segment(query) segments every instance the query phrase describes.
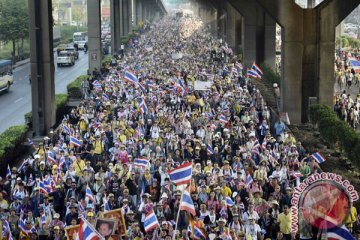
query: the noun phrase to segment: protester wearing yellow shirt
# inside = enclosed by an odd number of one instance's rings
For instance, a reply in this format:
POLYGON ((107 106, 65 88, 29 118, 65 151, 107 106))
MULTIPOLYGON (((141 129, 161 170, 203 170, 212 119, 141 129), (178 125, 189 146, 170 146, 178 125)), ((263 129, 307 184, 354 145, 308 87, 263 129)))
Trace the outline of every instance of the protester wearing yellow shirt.
POLYGON ((357 211, 356 209, 352 204, 351 202, 350 209, 350 210, 344 221, 345 226, 351 231, 353 230, 353 225, 357 220, 357 211))
POLYGON ((222 186, 221 190, 222 194, 224 197, 224 198, 229 197, 231 197, 232 193, 231 189, 228 187, 226 181, 224 181, 226 180, 222 181, 222 186))
POLYGON ((84 160, 82 160, 80 154, 77 154, 76 157, 76 159, 73 164, 76 176, 79 177, 83 175, 83 173, 82 172, 85 167, 85 165, 86 165, 84 160))
POLYGON ((283 210, 283 212, 278 215, 277 222, 279 225, 280 231, 283 235, 283 237, 282 239, 290 240, 291 238, 291 226, 292 216, 288 206, 286 205, 284 205, 283 210))

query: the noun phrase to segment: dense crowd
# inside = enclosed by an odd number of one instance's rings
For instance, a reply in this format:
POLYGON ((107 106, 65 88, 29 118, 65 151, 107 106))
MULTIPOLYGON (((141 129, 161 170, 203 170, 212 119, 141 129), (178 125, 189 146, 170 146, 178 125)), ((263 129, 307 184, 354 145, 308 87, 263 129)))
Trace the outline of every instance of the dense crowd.
MULTIPOLYGON (((132 43, 132 48, 124 53, 124 58, 115 60, 101 73, 95 71, 89 76, 85 98, 63 121, 58 129, 52 131, 36 149, 35 154, 25 161, 19 168, 13 167, 5 179, 0 182, 0 214, 8 223, 14 239, 54 239, 63 239, 66 228, 79 224, 81 217, 92 223, 106 211, 120 209, 124 216, 127 230, 123 239, 173 239, 195 239, 194 226, 198 228, 207 239, 291 239, 291 225, 292 216, 289 210, 294 186, 298 186, 301 180, 313 173, 321 171, 320 166, 286 128, 280 118, 271 124, 272 115, 260 92, 247 77, 242 75, 242 65, 227 45, 213 38, 197 19, 188 16, 180 19, 167 17, 154 23, 150 29, 132 43), (172 183, 169 177, 169 170, 190 162, 193 166, 191 184, 187 188, 197 214, 193 216, 186 211, 179 211, 183 190, 172 183), (154 212, 160 226, 145 232, 144 221, 149 212, 154 212), (199 90, 197 85, 199 80, 213 83, 207 88, 199 90), (146 165, 139 164, 139 159, 150 161, 146 165)), ((315 233, 308 227, 300 230, 300 239, 311 239, 315 233)), ((346 223, 350 229, 355 221, 350 213, 346 223)), ((106 239, 117 239, 113 236, 106 239)))

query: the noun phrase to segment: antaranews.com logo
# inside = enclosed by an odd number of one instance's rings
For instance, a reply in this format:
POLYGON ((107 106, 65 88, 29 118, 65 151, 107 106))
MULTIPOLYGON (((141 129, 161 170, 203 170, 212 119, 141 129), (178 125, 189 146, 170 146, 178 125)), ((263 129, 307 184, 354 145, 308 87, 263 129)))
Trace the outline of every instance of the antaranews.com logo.
POLYGON ((324 172, 314 174, 308 177, 297 187, 295 187, 291 202, 292 205, 291 210, 292 216, 291 231, 293 234, 298 232, 299 217, 306 221, 314 227, 321 229, 330 229, 336 226, 340 226, 343 222, 349 211, 350 207, 350 202, 356 202, 359 198, 358 194, 353 186, 346 180, 342 180, 343 177, 334 173, 324 172))

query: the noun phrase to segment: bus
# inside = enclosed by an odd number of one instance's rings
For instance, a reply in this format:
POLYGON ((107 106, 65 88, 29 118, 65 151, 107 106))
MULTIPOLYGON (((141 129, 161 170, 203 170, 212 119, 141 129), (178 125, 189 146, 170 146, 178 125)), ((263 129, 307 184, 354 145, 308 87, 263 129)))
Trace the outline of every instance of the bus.
POLYGON ((73 34, 73 44, 77 44, 79 49, 84 49, 85 42, 86 44, 88 40, 88 37, 87 32, 76 32, 74 33, 73 34))
POLYGON ((9 91, 10 87, 13 83, 13 81, 12 62, 11 60, 1 60, 0 58, 0 91, 9 91))

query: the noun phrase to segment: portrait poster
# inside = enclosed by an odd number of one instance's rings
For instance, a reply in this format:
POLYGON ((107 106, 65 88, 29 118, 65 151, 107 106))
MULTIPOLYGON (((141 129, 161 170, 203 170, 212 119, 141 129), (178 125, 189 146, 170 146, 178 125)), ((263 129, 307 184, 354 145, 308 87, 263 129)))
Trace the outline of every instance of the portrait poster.
POLYGON ((102 218, 98 218, 97 220, 96 218, 95 227, 96 231, 102 236, 105 237, 109 237, 114 234, 115 231, 117 227, 117 219, 111 218, 105 218, 107 219, 102 218))
POLYGON ((67 240, 76 240, 78 235, 78 230, 80 226, 81 225, 76 225, 72 226, 69 226, 65 228, 65 232, 67 240))
POLYGON ((114 210, 108 211, 103 213, 103 218, 106 219, 116 219, 117 221, 117 230, 118 230, 120 235, 123 236, 127 235, 126 234, 126 228, 125 219, 122 213, 121 209, 116 209, 114 210))

